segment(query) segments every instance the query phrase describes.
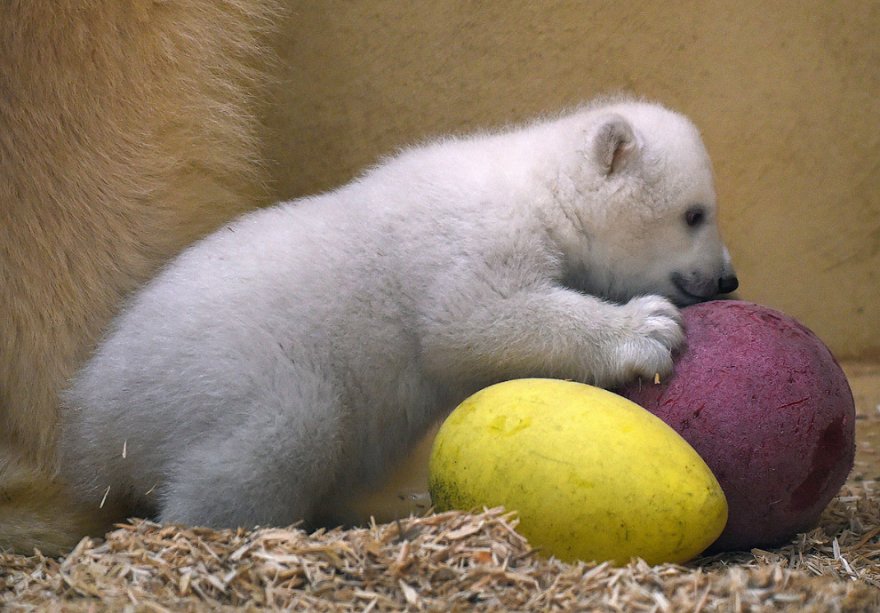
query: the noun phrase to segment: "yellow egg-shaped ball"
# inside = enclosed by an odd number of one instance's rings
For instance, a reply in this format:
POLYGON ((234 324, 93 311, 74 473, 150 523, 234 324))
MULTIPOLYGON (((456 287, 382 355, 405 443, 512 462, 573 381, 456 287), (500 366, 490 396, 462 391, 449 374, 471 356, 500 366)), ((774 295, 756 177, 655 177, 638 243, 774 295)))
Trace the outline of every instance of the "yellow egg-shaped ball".
POLYGON ((660 419, 625 398, 599 388, 573 382, 547 379, 519 379, 488 387, 465 400, 442 424, 431 451, 429 486, 434 506, 440 510, 502 506, 517 513, 520 531, 536 549, 565 561, 608 561, 621 565, 638 556, 651 564, 688 561, 700 553, 719 536, 727 520, 727 501, 713 473, 690 445, 660 419))

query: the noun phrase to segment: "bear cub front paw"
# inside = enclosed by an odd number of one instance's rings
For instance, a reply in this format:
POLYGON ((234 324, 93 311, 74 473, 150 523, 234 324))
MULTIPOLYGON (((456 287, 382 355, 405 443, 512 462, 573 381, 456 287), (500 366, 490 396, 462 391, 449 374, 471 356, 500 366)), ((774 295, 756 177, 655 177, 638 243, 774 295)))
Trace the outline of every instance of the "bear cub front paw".
POLYGON ((684 336, 680 311, 668 300, 660 296, 652 295, 633 298, 626 304, 621 306, 623 318, 620 334, 612 341, 614 346, 610 354, 614 360, 613 369, 619 382, 625 382, 638 377, 652 379, 657 375, 664 377, 670 375, 673 369, 673 352, 683 344, 684 336))

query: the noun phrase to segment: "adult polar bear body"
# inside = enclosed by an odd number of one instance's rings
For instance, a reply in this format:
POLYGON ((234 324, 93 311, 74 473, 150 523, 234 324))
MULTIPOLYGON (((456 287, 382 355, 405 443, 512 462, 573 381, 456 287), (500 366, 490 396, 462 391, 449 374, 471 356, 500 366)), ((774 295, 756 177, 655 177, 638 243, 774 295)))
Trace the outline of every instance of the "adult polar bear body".
POLYGON ((66 394, 62 443, 64 472, 81 496, 172 521, 219 526, 274 524, 344 515, 345 500, 363 484, 373 483, 435 421, 467 395, 492 382, 523 376, 552 376, 611 386, 635 377, 669 373, 672 351, 684 340, 676 307, 735 288, 735 277, 718 232, 710 162, 696 129, 687 119, 655 104, 623 100, 587 106, 569 115, 502 133, 453 138, 404 152, 336 191, 248 214, 190 248, 135 297, 66 394))

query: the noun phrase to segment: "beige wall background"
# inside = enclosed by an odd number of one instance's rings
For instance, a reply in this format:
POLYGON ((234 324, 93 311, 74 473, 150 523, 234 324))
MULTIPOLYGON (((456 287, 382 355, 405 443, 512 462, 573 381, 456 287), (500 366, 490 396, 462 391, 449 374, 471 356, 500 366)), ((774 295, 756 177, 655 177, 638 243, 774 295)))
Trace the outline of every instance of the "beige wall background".
POLYGON ((714 160, 724 234, 741 278, 741 297, 781 309, 811 327, 842 358, 880 358, 880 18, 880 3, 872 0, 695 2, 525 1, 478 2, 294 0, 277 44, 280 60, 273 69, 274 90, 266 112, 266 155, 271 158, 274 194, 281 199, 332 188, 399 147, 435 135, 515 122, 569 106, 603 93, 624 91, 655 99, 689 115, 701 129, 714 160))

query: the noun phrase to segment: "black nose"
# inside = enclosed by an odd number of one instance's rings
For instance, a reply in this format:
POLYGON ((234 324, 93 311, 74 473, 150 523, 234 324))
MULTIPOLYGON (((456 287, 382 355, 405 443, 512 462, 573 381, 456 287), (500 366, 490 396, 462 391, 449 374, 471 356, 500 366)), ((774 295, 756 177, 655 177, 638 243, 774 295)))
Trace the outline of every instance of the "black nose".
POLYGON ((719 293, 724 294, 730 293, 736 290, 739 285, 737 277, 734 275, 730 275, 719 278, 719 293))

